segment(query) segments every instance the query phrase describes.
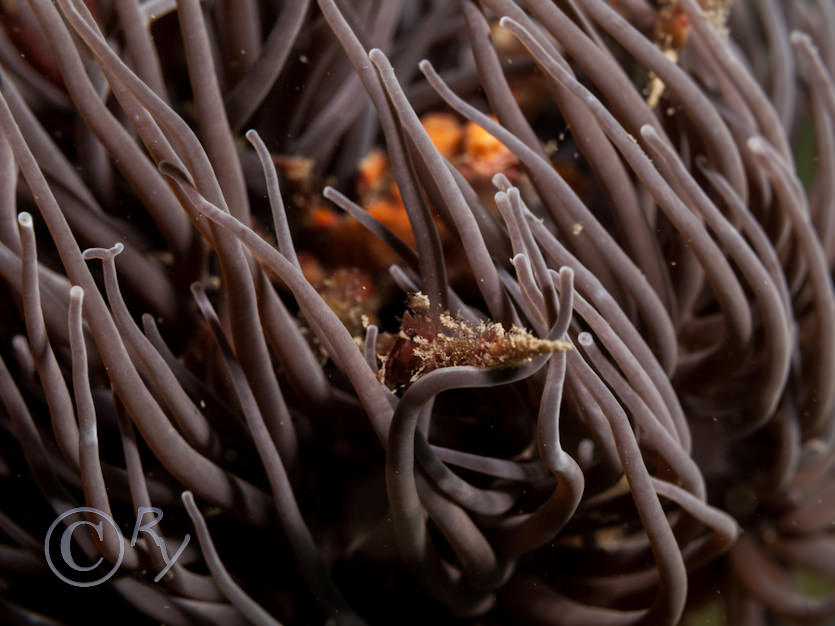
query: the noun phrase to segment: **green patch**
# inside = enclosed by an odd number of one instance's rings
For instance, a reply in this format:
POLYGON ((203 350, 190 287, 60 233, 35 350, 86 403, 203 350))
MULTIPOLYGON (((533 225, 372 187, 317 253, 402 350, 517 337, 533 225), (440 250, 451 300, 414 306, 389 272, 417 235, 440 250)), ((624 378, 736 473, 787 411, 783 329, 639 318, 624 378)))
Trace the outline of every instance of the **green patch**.
POLYGON ((791 576, 794 581, 803 592, 812 599, 817 599, 832 595, 835 591, 835 577, 823 574, 808 569, 796 567, 792 569, 791 576))
POLYGON ((815 129, 811 116, 805 116, 797 127, 794 152, 795 160, 795 167, 798 175, 806 191, 808 192, 814 179, 818 161, 817 154, 815 136, 815 129))
POLYGON ((680 625, 683 626, 726 626, 727 623, 725 618, 723 602, 717 598, 708 600, 688 609, 683 616, 680 625))

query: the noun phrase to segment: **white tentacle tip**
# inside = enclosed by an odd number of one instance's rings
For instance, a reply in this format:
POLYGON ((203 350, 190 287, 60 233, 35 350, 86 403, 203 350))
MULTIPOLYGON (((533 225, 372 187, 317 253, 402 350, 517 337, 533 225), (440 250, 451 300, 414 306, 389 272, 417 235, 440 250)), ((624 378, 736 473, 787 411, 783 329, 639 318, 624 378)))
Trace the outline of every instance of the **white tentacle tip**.
POLYGON ((757 154, 762 154, 766 152, 766 144, 764 138, 757 136, 755 136, 748 139, 746 143, 749 149, 753 152, 757 154))

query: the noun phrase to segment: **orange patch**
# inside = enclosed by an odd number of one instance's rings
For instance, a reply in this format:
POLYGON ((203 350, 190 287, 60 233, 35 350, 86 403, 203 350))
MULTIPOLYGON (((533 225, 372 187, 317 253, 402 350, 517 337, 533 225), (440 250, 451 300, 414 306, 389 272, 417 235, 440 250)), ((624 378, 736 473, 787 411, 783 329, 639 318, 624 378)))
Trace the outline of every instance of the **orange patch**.
POLYGON ((379 149, 374 149, 361 159, 358 166, 357 188, 361 197, 369 193, 378 191, 388 173, 389 167, 389 160, 385 152, 379 149))
POLYGON ((487 159, 492 157, 506 148, 493 136, 481 127, 473 122, 467 122, 465 129, 464 148, 467 153, 471 156, 478 159, 487 159))
POLYGON ((473 122, 468 122, 465 127, 464 144, 464 157, 460 164, 460 169, 465 176, 472 181, 479 178, 488 179, 498 172, 505 172, 517 163, 516 156, 491 134, 473 122))
POLYGON ((321 231, 334 227, 340 220, 340 215, 329 208, 319 206, 314 208, 310 211, 309 218, 309 224, 312 229, 321 231))
POLYGON ((659 19, 656 25, 656 40, 660 42, 664 47, 679 50, 685 46, 689 37, 690 21, 687 15, 681 7, 677 6, 671 6, 663 8, 659 13, 659 19))
POLYGON ((459 147, 462 137, 461 125, 455 117, 448 113, 428 113, 421 118, 421 123, 432 141, 436 149, 446 158, 450 158, 458 152, 459 147))
POLYGON ((406 210, 402 203, 387 199, 384 199, 373 203, 367 207, 367 212, 387 227, 409 245, 414 247, 416 244, 415 240, 406 210))

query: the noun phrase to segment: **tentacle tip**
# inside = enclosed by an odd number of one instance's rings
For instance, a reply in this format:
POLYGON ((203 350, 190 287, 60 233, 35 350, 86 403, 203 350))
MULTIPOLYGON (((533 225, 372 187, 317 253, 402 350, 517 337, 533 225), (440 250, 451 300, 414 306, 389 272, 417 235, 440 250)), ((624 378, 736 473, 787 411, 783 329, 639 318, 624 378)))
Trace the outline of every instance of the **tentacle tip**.
POLYGON ((368 53, 370 60, 377 65, 381 63, 387 63, 388 59, 385 54, 381 49, 375 47, 371 49, 368 53))
POLYGON ((508 16, 504 16, 499 19, 499 26, 503 28, 507 28, 509 29, 512 25, 516 25, 517 23, 515 20, 508 16))
POLYGON ((431 63, 428 59, 424 58, 419 61, 418 66, 422 73, 432 72, 434 69, 431 63))
POLYGON ((194 497, 191 491, 186 490, 181 493, 181 499, 187 508, 195 506, 195 502, 194 497))
POLYGON ((17 218, 18 224, 22 227, 27 228, 31 228, 33 224, 33 219, 30 213, 23 211, 18 214, 17 218))
POLYGON ((587 332, 580 332, 577 337, 577 341, 581 346, 586 347, 590 347, 594 345, 594 339, 591 333, 587 332))
POLYGON ((655 129, 649 124, 645 124, 640 127, 640 132, 641 136, 645 139, 657 139, 659 136, 655 129))
POLYGON ((764 154, 766 150, 766 144, 764 138, 757 136, 755 136, 748 139, 746 143, 749 149, 753 152, 757 154, 764 154))
POLYGON ((83 301, 84 294, 84 290, 81 286, 77 285, 73 285, 70 289, 69 295, 71 300, 83 301))
POLYGON ((163 175, 171 179, 175 182, 186 185, 192 186, 191 180, 188 174, 172 162, 165 160, 161 160, 158 165, 158 171, 163 175))
POLYGON ((82 258, 86 261, 94 259, 106 259, 110 257, 115 257, 124 251, 124 246, 121 242, 117 242, 110 248, 91 248, 85 249, 82 253, 82 258))
POLYGON ((521 252, 514 255, 509 261, 515 266, 519 263, 529 263, 529 260, 526 254, 521 252))
POLYGON ((208 302, 208 298, 206 294, 205 290, 203 286, 199 281, 194 281, 190 286, 190 290, 194 299, 198 306, 202 311, 204 303, 208 302))
POLYGON ((790 42, 794 45, 808 45, 814 47, 814 45, 810 36, 807 32, 798 30, 793 30, 790 34, 790 42))
POLYGON ((500 172, 494 175, 491 180, 492 184, 503 192, 505 192, 512 187, 511 183, 504 174, 500 172))

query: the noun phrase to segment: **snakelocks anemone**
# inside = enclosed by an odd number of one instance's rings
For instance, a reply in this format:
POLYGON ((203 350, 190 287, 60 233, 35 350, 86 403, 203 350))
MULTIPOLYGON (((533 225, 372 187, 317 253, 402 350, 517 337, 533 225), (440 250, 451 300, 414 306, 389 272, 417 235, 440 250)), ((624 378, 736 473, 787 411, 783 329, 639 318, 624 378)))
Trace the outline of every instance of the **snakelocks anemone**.
POLYGON ((834 623, 835 602, 835 1, 820 0, 5 0, 0 23, 0 535, 0 621, 4 624, 327 624, 749 625, 834 623))

